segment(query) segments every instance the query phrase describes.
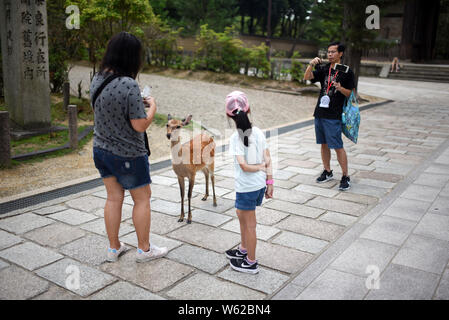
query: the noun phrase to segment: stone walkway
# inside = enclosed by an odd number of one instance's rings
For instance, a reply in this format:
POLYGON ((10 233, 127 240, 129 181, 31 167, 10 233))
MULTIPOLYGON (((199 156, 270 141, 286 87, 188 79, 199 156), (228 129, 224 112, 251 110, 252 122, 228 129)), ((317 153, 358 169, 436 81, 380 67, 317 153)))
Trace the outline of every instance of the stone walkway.
MULTIPOLYGON (((443 95, 435 95, 432 102, 416 97, 387 104, 363 112, 359 143, 355 145, 345 140, 353 188, 346 192, 337 190, 341 172, 335 159, 331 162, 337 180, 318 185, 313 181, 322 169, 319 148, 315 143, 314 128, 308 127, 270 138, 269 142, 275 165, 275 199, 265 201, 257 213, 257 258, 262 269, 258 275, 241 274, 230 269, 223 252, 240 244, 239 226, 234 208, 232 159, 224 153, 216 157, 216 191, 218 195, 218 207, 212 207, 212 199, 201 201, 205 181, 200 175, 194 190, 192 225, 177 222, 180 200, 176 179, 171 169, 153 172, 152 223, 151 239, 155 244, 170 248, 168 257, 138 265, 134 260, 135 249, 125 254, 115 263, 105 263, 107 242, 102 215, 106 192, 101 187, 0 216, 0 299, 327 299, 449 299, 449 109, 443 95)), ((135 248, 137 243, 131 218, 132 200, 128 194, 124 204, 120 240, 135 248)))

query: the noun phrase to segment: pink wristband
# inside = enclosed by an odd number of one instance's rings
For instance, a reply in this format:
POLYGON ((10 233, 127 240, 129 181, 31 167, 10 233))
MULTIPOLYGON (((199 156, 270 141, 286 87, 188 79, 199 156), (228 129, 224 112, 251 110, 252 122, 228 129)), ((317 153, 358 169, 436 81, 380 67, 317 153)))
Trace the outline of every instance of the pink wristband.
POLYGON ((269 185, 273 185, 274 184, 274 180, 272 179, 270 180, 266 180, 266 184, 269 185))

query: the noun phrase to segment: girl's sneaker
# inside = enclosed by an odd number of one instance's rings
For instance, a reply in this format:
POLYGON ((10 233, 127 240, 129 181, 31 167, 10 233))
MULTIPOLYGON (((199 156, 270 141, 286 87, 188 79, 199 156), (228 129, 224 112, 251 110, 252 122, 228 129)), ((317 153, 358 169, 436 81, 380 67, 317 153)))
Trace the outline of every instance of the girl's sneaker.
POLYGON ((225 253, 227 258, 230 259, 242 259, 246 257, 247 255, 247 253, 242 253, 238 248, 236 249, 231 249, 226 251, 225 253))
POLYGON ((108 247, 107 258, 106 260, 109 262, 116 262, 118 259, 118 257, 130 249, 127 247, 121 242, 120 245, 121 245, 119 249, 115 249, 109 248, 108 247))
POLYGON ((230 264, 231 268, 237 271, 244 272, 244 273, 257 274, 259 271, 257 260, 255 263, 251 264, 248 262, 246 258, 244 259, 232 259, 230 260, 230 264))
POLYGON ((137 251, 136 258, 136 262, 145 262, 159 258, 163 257, 164 256, 168 253, 168 249, 165 247, 160 248, 152 244, 150 244, 150 250, 146 252, 138 248, 137 251))

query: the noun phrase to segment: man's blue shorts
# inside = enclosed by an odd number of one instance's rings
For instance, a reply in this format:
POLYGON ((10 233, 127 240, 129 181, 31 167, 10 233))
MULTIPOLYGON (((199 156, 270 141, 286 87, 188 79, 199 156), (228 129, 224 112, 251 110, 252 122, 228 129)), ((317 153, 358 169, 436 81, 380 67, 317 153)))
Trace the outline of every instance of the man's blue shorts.
POLYGON ((237 192, 236 195, 235 207, 238 209, 243 210, 255 210, 256 206, 260 206, 262 203, 264 196, 266 188, 267 187, 265 187, 261 189, 256 191, 243 193, 237 192))
POLYGON ((330 149, 338 149, 343 148, 343 143, 341 135, 342 133, 342 124, 341 120, 335 119, 315 118, 315 122, 316 144, 327 144, 330 149))
POLYGON ((110 152, 100 148, 94 147, 93 151, 94 163, 102 178, 107 178, 112 176, 116 177, 117 181, 126 190, 135 189, 151 184, 150 169, 147 155, 132 158, 119 156, 115 155, 110 152))

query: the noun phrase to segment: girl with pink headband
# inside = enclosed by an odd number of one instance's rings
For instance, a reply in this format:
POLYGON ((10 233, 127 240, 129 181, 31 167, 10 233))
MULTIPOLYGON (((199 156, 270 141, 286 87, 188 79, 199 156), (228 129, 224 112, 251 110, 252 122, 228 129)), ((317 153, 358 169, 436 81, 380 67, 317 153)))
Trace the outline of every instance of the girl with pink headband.
POLYGON ((235 180, 236 198, 235 205, 240 224, 241 236, 241 243, 237 249, 233 249, 226 251, 226 255, 230 260, 230 266, 235 270, 247 273, 255 274, 259 272, 258 264, 255 256, 257 240, 256 235, 256 217, 255 213, 256 207, 262 205, 263 197, 272 198, 273 194, 273 184, 271 158, 264 133, 258 128, 252 125, 248 117, 250 109, 247 97, 242 91, 233 91, 226 98, 226 115, 234 121, 237 129, 230 139, 229 149, 230 155, 234 156, 235 180))

